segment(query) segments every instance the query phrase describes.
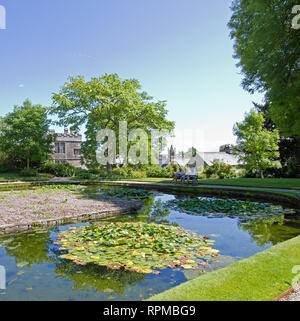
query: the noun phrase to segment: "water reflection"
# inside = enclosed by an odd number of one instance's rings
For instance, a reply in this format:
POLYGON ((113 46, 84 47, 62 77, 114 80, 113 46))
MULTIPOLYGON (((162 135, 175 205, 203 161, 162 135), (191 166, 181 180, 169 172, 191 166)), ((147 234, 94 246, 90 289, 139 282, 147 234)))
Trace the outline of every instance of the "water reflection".
POLYGON ((49 247, 52 243, 50 237, 50 231, 37 231, 36 233, 22 234, 16 235, 12 237, 4 238, 0 239, 0 247, 4 245, 6 252, 7 256, 13 257, 17 266, 23 266, 30 267, 34 264, 46 263, 51 262, 51 258, 48 257, 49 247))
MULTIPOLYGON (((213 270, 226 266, 235 262, 241 257, 247 257, 278 243, 299 235, 300 229, 300 215, 279 215, 268 218, 250 219, 215 215, 212 219, 205 215, 181 212, 164 206, 166 202, 175 198, 184 198, 185 196, 177 196, 159 193, 155 196, 142 199, 143 206, 139 212, 108 220, 110 221, 149 222, 178 225, 202 235, 210 235, 216 242, 214 247, 220 250, 220 257, 202 270, 192 271, 179 269, 167 269, 157 276, 137 273, 132 271, 112 270, 94 265, 80 266, 71 261, 60 259, 59 247, 53 243, 57 234, 69 226, 56 228, 46 231, 39 231, 0 238, 0 256, 1 264, 7 266, 7 273, 8 287, 6 292, 0 292, 0 299, 21 300, 57 299, 62 300, 70 299, 107 300, 138 300, 167 289, 175 285, 213 270), (34 292, 35 287, 38 291, 34 292)), ((75 226, 82 224, 71 224, 75 226)))
POLYGON ((128 287, 134 287, 137 282, 143 282, 147 278, 145 274, 130 271, 114 270, 108 269, 108 268, 90 264, 85 266, 79 266, 71 261, 66 260, 62 260, 62 262, 56 264, 55 272, 58 278, 60 277, 65 278, 72 282, 74 291, 80 290, 83 291, 89 291, 93 289, 100 292, 109 293, 113 293, 119 295, 124 295, 128 287))
POLYGON ((298 235, 300 230, 299 217, 295 216, 290 216, 286 217, 283 215, 279 215, 269 218, 264 218, 253 220, 242 220, 238 225, 243 231, 247 231, 251 237, 252 241, 256 242, 257 246, 261 247, 262 246, 271 243, 273 246, 281 242, 289 239, 298 235))

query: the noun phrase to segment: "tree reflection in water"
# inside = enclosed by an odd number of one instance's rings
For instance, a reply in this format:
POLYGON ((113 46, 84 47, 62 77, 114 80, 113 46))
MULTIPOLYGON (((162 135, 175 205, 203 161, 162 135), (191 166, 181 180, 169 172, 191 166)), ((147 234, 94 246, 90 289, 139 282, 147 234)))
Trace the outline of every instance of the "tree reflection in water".
POLYGON ((275 245, 298 235, 300 227, 298 223, 293 222, 293 216, 288 216, 290 219, 290 224, 288 218, 283 215, 277 215, 277 216, 252 220, 240 220, 238 227, 244 231, 247 231, 253 241, 260 247, 266 244, 271 243, 275 245))
POLYGON ((50 243, 52 243, 50 237, 50 231, 38 231, 34 233, 21 234, 15 235, 11 237, 5 237, 0 239, 0 246, 5 246, 7 256, 13 257, 17 266, 21 265, 23 266, 32 267, 33 264, 48 263, 52 262, 52 259, 48 256, 50 243))
POLYGON ((120 270, 113 270, 108 268, 90 264, 83 266, 76 265, 74 262, 67 260, 62 260, 60 263, 56 264, 56 270, 57 278, 61 277, 66 278, 73 283, 73 290, 89 291, 92 289, 102 292, 110 292, 119 295, 124 295, 129 286, 135 286, 137 282, 143 282, 147 278, 145 274, 130 271, 120 270))

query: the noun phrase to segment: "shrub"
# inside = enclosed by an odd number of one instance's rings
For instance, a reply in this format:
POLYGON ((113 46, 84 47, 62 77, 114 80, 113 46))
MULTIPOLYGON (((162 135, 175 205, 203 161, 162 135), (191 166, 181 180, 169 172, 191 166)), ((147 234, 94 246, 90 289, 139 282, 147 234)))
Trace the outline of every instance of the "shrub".
POLYGON ((42 172, 52 174, 58 177, 72 177, 76 174, 77 170, 78 169, 74 166, 68 163, 58 164, 56 164, 52 162, 48 162, 44 164, 43 163, 41 170, 42 172))
POLYGON ((204 173, 205 174, 207 178, 209 178, 213 176, 217 177, 221 179, 227 178, 231 178, 236 177, 236 174, 234 169, 230 164, 226 164, 222 162, 216 161, 214 161, 213 165, 205 168, 204 173))
POLYGON ((24 169, 20 171, 20 175, 24 177, 35 177, 39 174, 38 173, 36 170, 32 169, 24 169))
POLYGON ((123 177, 127 177, 128 175, 128 171, 124 168, 115 168, 112 170, 112 174, 115 175, 123 177))
POLYGON ((133 172, 131 177, 134 178, 143 178, 147 177, 147 175, 145 171, 135 171, 133 172))
POLYGON ((171 177, 171 174, 168 168, 162 168, 158 166, 154 165, 147 167, 146 173, 147 177, 153 177, 162 178, 171 177))
POLYGON ((169 176, 167 177, 173 177, 175 173, 179 171, 179 167, 178 164, 173 164, 175 163, 168 165, 166 168, 167 172, 168 170, 169 176))
POLYGON ((98 176, 96 176, 96 175, 86 171, 85 172, 81 172, 76 175, 76 177, 80 178, 78 179, 90 180, 98 176))

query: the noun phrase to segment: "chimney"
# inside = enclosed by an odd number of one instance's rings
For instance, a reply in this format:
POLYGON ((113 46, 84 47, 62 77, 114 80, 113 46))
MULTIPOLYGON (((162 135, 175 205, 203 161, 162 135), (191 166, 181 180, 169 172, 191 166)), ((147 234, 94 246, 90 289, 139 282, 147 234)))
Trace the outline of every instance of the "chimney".
POLYGON ((64 130, 64 134, 67 135, 68 135, 68 128, 65 128, 64 130))

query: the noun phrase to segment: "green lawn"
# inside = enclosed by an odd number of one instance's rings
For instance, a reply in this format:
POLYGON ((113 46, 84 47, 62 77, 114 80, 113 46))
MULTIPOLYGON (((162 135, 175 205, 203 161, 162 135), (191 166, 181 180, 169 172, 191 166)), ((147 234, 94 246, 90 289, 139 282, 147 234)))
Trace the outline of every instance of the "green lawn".
POLYGON ((247 259, 242 260, 227 267, 204 275, 193 280, 184 283, 171 289, 150 298, 150 300, 157 301, 269 301, 281 294, 292 286, 292 281, 297 275, 292 273, 293 267, 300 264, 300 236, 295 238, 274 246, 247 259))
POLYGON ((26 177, 22 176, 18 173, 0 173, 0 183, 3 182, 7 181, 11 182, 16 181, 46 181, 52 178, 53 176, 54 175, 41 173, 37 175, 39 176, 30 177, 26 177))
MULTIPOLYGON (((300 190, 300 178, 267 178, 263 179, 255 178, 238 178, 236 179, 200 179, 198 184, 209 185, 217 185, 236 186, 249 187, 270 188, 294 189, 300 190)), ((128 180, 138 181, 153 182, 157 182, 166 183, 171 182, 171 179, 163 178, 146 178, 142 179, 125 179, 128 180)))

